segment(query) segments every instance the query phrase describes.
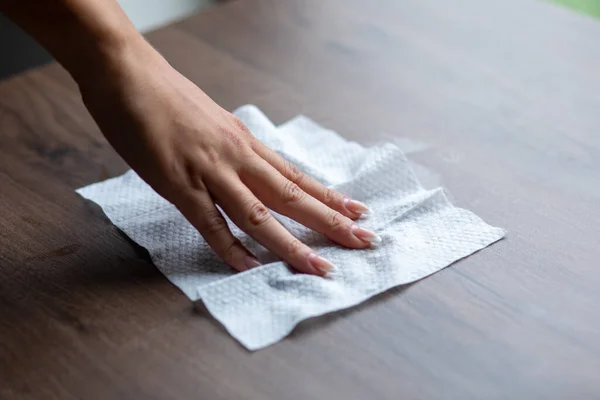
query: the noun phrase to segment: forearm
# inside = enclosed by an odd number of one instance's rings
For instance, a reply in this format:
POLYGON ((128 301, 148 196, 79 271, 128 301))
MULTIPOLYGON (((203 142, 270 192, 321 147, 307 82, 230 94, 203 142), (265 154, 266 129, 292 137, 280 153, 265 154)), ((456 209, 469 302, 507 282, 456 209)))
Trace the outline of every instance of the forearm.
POLYGON ((26 31, 48 50, 71 74, 79 82, 117 68, 125 56, 148 46, 124 13, 115 0, 0 0, 0 11, 26 31))

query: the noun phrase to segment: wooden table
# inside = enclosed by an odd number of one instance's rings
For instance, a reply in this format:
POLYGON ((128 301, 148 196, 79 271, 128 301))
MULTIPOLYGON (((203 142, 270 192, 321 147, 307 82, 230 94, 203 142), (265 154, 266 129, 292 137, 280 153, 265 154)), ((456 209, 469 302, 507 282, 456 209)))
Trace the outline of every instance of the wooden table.
POLYGON ((354 309, 303 323, 288 339, 257 353, 247 352, 204 312, 198 310, 152 266, 145 251, 120 234, 97 207, 76 195, 73 189, 122 173, 127 168, 105 141, 82 106, 75 86, 56 64, 0 82, 0 399, 19 399, 531 399, 600 398, 600 74, 600 22, 547 3, 527 0, 406 0, 245 0, 226 4, 147 36, 172 64, 229 110, 247 102, 256 104, 278 123, 301 112, 353 139, 365 142, 402 136, 429 145, 411 158, 437 174, 458 203, 508 231, 507 239, 419 283, 392 291, 354 309))

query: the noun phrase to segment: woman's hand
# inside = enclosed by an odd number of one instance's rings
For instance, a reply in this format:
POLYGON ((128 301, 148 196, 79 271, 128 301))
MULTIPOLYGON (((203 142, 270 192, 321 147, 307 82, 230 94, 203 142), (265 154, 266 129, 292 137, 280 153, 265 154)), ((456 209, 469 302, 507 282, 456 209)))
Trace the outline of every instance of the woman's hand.
POLYGON ((256 140, 240 120, 213 102, 205 93, 175 70, 144 41, 116 55, 104 73, 79 82, 85 104, 109 141, 134 170, 161 195, 174 204, 197 229, 217 255, 234 268, 241 271, 258 266, 259 262, 232 234, 216 205, 220 206, 237 226, 298 271, 321 275, 333 269, 333 265, 298 240, 271 215, 270 209, 287 216, 349 248, 367 248, 379 238, 373 233, 359 227, 352 221, 368 211, 366 206, 329 189, 305 175, 275 152, 256 140))
POLYGON ((0 0, 0 9, 45 46, 72 75, 79 85, 86 105, 106 137, 134 170, 160 194, 173 203, 198 230, 217 254, 233 267, 240 271, 257 266, 258 262, 231 233, 216 204, 243 230, 298 271, 322 275, 333 268, 330 262, 320 257, 293 236, 270 215, 269 208, 287 216, 347 247, 365 248, 380 239, 373 233, 359 227, 351 221, 367 211, 366 206, 332 191, 306 176, 255 139, 238 119, 221 108, 196 86, 177 72, 141 37, 115 0, 38 0, 20 1, 0 0))

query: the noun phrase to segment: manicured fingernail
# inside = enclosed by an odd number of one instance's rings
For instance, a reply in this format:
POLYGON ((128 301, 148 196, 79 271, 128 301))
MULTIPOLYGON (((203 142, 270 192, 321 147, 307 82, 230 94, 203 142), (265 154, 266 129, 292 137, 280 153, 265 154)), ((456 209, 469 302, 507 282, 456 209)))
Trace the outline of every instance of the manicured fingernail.
POLYGON ((353 200, 345 196, 344 201, 344 205, 346 209, 353 213, 366 216, 371 214, 372 212, 369 208, 368 206, 361 202, 356 200, 353 200))
POLYGON ((255 258, 251 256, 245 256, 244 259, 244 263, 247 270, 250 269, 255 268, 262 265, 261 264, 256 258, 255 258))
POLYGON ((329 272, 334 271, 336 268, 330 261, 320 256, 315 253, 310 253, 308 256, 308 260, 311 266, 321 273, 325 274, 329 272))
POLYGON ((369 229, 362 228, 355 224, 353 224, 351 229, 353 234, 358 238, 363 241, 370 243, 372 245, 376 245, 382 242, 382 238, 372 231, 368 230, 369 229))

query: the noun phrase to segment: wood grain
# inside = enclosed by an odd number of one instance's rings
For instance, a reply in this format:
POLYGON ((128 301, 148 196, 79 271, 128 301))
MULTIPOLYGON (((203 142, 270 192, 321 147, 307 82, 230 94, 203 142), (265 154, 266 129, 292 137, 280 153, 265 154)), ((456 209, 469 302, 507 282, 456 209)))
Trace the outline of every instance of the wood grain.
POLYGON ((506 240, 410 287, 395 289, 354 309, 302 323, 289 338, 263 351, 247 353, 204 312, 193 305, 152 266, 146 253, 112 226, 99 209, 74 194, 73 189, 123 172, 127 167, 105 142, 81 103, 75 86, 56 64, 0 82, 0 399, 77 399, 138 398, 161 399, 489 399, 592 399, 600 397, 600 232, 600 74, 600 23, 549 4, 525 0, 378 1, 246 0, 227 3, 147 36, 169 61, 227 109, 254 102, 278 123, 301 112, 355 140, 367 143, 403 137, 426 144, 428 148, 410 157, 438 175, 458 203, 510 232, 506 240))

